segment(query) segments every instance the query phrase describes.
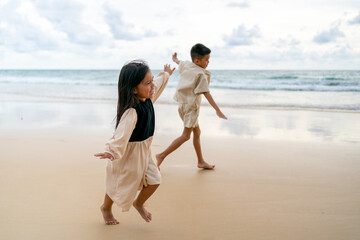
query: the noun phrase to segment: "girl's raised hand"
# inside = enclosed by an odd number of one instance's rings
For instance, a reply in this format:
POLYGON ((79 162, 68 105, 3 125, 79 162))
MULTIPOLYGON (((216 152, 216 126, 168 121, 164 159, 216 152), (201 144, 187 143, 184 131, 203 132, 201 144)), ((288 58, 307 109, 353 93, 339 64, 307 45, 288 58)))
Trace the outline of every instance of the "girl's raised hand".
POLYGON ((171 69, 170 64, 165 64, 164 67, 164 72, 168 72, 170 76, 171 74, 172 76, 172 74, 175 70, 175 68, 171 69))
POLYGON ((104 152, 106 153, 100 153, 94 154, 95 157, 99 157, 101 159, 105 159, 107 158, 111 160, 112 161, 114 160, 113 156, 111 154, 104 152))

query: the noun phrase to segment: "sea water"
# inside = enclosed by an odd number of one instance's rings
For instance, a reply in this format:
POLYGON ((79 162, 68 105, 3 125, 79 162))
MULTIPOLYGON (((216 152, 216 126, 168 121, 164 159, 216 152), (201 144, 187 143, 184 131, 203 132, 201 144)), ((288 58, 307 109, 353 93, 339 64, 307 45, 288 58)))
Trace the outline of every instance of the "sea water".
MULTIPOLYGON (((321 70, 317 71, 269 70, 210 70, 212 74, 210 82, 210 91, 213 97, 229 120, 219 119, 211 107, 201 107, 199 121, 203 136, 222 137, 232 136, 244 139, 256 139, 269 140, 360 144, 360 71, 331 71, 321 70)), ((87 132, 91 130, 112 133, 114 126, 114 118, 116 114, 118 70, 0 70, 0 133, 17 129, 73 129, 87 132)), ((182 122, 178 116, 176 102, 172 99, 180 76, 176 70, 169 80, 168 85, 154 106, 156 111, 156 135, 176 136, 182 132, 182 122)), ((153 69, 153 75, 155 76, 161 71, 153 69)), ((202 105, 209 105, 204 97, 202 105)))
MULTIPOLYGON (((215 70, 211 70, 210 92, 218 105, 238 108, 285 109, 294 109, 360 112, 360 71, 337 70, 215 70)), ((96 102, 106 101, 117 102, 117 86, 119 70, 0 70, 0 101, 63 101, 96 102)), ((159 99, 159 103, 175 104, 173 98, 179 78, 179 74, 176 70, 169 80, 167 88, 159 99)), ((155 76, 161 71, 153 69, 153 75, 155 76)), ((202 99, 205 105, 206 100, 202 99)))

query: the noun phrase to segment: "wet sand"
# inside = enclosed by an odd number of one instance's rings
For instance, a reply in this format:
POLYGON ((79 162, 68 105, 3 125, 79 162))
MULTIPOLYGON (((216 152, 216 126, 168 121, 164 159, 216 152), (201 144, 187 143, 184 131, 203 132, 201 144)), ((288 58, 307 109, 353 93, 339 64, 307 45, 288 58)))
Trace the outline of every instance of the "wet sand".
MULTIPOLYGON (((355 239, 359 237, 360 211, 359 205, 360 199, 360 152, 355 146, 342 145, 278 142, 225 138, 220 142, 213 138, 203 139, 203 149, 206 160, 217 165, 214 171, 196 169, 195 153, 189 141, 166 159, 162 166, 163 183, 147 204, 147 208, 153 215, 153 222, 145 223, 133 208, 128 213, 122 213, 114 206, 114 214, 121 223, 116 226, 104 226, 99 207, 104 197, 104 161, 92 158, 92 153, 102 150, 103 142, 106 137, 103 133, 89 132, 25 131, 12 134, 8 132, 1 136, 2 153, 0 183, 2 193, 0 208, 1 215, 0 232, 1 239, 157 239, 355 239)), ((170 139, 169 137, 159 137, 154 140, 153 149, 154 153, 164 149, 170 139)))

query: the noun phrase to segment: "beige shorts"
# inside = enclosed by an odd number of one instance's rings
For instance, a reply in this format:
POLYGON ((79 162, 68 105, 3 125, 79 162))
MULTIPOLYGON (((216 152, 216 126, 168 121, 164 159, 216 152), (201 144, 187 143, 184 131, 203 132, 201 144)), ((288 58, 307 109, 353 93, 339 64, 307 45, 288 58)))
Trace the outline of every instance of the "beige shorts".
POLYGON ((153 159, 150 159, 149 162, 148 167, 145 174, 145 180, 147 185, 154 185, 161 184, 161 175, 159 170, 153 159))
POLYGON ((192 104, 179 104, 178 111, 180 116, 184 123, 184 127, 189 128, 193 128, 198 126, 198 120, 199 112, 199 108, 195 106, 192 104))

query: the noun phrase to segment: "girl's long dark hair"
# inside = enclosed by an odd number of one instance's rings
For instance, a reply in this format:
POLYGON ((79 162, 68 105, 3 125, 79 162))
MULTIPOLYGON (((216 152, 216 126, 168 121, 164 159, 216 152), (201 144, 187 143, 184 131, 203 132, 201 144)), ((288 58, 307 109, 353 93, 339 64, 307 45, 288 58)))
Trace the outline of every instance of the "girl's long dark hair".
POLYGON ((146 62, 141 60, 135 60, 130 62, 123 66, 121 70, 119 75, 118 86, 118 102, 117 106, 116 127, 117 127, 122 116, 125 111, 129 108, 136 106, 139 102, 138 98, 134 95, 134 88, 142 81, 149 70, 149 68, 146 62))

